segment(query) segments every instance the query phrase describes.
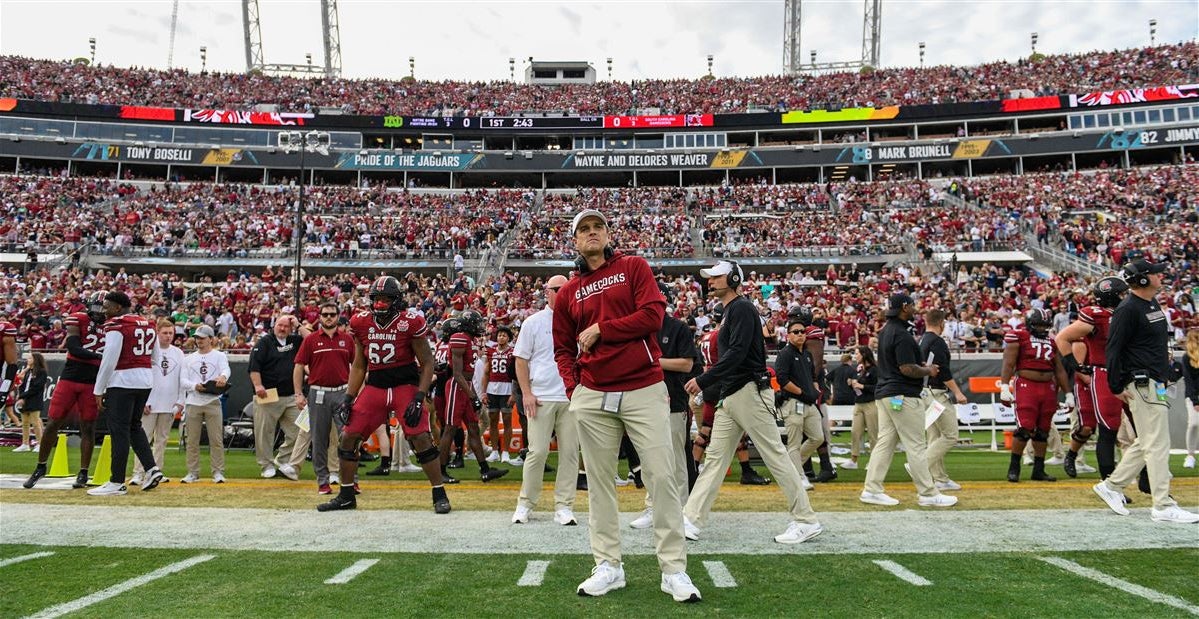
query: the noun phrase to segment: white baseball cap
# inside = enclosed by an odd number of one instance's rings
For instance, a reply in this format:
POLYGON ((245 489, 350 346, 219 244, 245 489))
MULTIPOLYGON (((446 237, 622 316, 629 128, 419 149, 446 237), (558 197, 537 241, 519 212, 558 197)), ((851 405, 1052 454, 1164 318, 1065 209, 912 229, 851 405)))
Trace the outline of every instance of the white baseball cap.
POLYGON ((701 277, 708 278, 716 277, 724 275, 728 275, 734 271, 741 275, 741 270, 739 266, 728 261, 720 260, 713 266, 709 268, 700 270, 701 277))
POLYGON ((599 210, 593 209, 586 209, 576 214, 572 221, 571 230, 572 234, 576 232, 579 225, 586 217, 594 217, 598 218, 607 226, 608 222, 606 218, 599 210))

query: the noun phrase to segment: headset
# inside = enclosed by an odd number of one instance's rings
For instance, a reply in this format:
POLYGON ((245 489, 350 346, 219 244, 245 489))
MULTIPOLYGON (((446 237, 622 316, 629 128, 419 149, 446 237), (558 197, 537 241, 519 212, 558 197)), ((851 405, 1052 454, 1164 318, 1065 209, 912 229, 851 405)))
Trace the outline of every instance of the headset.
POLYGON ((1122 272, 1122 279, 1131 286, 1141 288, 1146 287, 1150 285, 1149 274, 1141 272, 1137 266, 1132 261, 1123 267, 1122 272))
MULTIPOLYGON (((576 271, 580 274, 590 273, 590 269, 587 264, 586 258, 581 253, 576 259, 574 264, 576 271)), ((615 252, 610 246, 605 246, 603 250, 604 259, 607 261, 611 259, 615 252)))
POLYGON ((740 266, 735 261, 728 261, 732 268, 729 274, 727 274, 726 279, 729 288, 736 288, 740 286, 744 279, 744 275, 740 266))

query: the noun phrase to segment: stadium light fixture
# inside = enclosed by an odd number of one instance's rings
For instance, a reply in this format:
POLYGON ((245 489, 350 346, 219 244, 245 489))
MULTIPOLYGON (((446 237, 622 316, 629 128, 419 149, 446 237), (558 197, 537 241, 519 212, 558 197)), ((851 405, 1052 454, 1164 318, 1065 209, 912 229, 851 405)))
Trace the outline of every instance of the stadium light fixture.
POLYGON ((1151 46, 1155 46, 1155 40, 1157 21, 1156 19, 1150 19, 1149 22, 1150 42, 1151 46))
POLYGON ((509 57, 508 61, 510 73, 510 81, 515 82, 515 57, 509 57))
POLYGON ((414 56, 410 56, 408 60, 409 62, 410 74, 410 78, 415 79, 414 75, 415 71, 415 60, 414 56))
POLYGON ((612 80, 613 68, 613 58, 608 56, 606 60, 607 64, 607 69, 609 82, 612 80))
POLYGON ((310 67, 312 66, 312 54, 310 53, 306 53, 305 56, 307 65, 310 67))
POLYGON ((817 50, 813 49, 811 50, 810 51, 810 57, 813 68, 815 67, 817 56, 817 50))
POLYGON ((920 68, 924 68, 925 50, 926 47, 925 42, 922 41, 918 43, 919 51, 919 60, 920 68))
POLYGON ((205 72, 206 70, 207 50, 207 46, 200 46, 200 56, 202 65, 201 69, 201 73, 205 72))
POLYGON ((95 65, 96 45, 96 37, 89 37, 90 59, 90 65, 95 65))
POLYGON ((305 189, 307 182, 305 166, 305 153, 315 152, 328 156, 331 143, 330 133, 321 131, 311 131, 304 133, 297 131, 282 131, 278 133, 277 144, 285 153, 300 152, 299 169, 300 174, 299 191, 294 227, 295 246, 295 263, 293 273, 293 305, 298 313, 300 309, 301 291, 301 270, 302 266, 305 201, 305 189))
POLYGON ((707 75, 713 75, 713 68, 714 56, 711 54, 707 54, 707 75))
POLYGON ((1032 54, 1036 54, 1036 47, 1039 37, 1038 32, 1032 32, 1030 36, 1032 54))

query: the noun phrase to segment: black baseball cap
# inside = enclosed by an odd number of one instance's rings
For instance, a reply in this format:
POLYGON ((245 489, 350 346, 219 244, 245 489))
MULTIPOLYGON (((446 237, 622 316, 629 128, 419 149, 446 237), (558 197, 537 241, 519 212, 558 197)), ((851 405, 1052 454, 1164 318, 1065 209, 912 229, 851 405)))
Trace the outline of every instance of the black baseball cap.
POLYGON ((1167 267, 1167 263, 1156 263, 1143 259, 1138 259, 1128 263, 1124 268, 1138 274, 1147 274, 1162 273, 1166 271, 1167 267))
POLYGON ((889 298, 885 315, 891 317, 898 316, 904 305, 915 305, 914 299, 906 293, 894 293, 889 298))

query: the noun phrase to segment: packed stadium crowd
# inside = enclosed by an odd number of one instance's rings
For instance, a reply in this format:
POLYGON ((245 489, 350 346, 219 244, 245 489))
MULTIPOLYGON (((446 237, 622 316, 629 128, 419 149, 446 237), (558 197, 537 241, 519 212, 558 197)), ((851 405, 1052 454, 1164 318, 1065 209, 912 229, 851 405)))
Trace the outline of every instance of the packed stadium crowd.
POLYGON ((896 68, 802 76, 614 81, 546 88, 504 81, 482 82, 281 77, 102 66, 10 56, 0 57, 0 91, 9 97, 94 104, 145 105, 185 108, 247 110, 258 104, 274 104, 283 112, 305 112, 328 106, 363 115, 508 115, 534 111, 576 114, 625 114, 635 109, 654 108, 665 114, 702 113, 736 113, 757 108, 784 110, 944 103, 1004 99, 1014 90, 1028 90, 1039 96, 1194 83, 1199 69, 1199 44, 1187 42, 1153 47, 1044 56, 1037 60, 999 61, 969 67, 941 65, 927 68, 896 68))
MULTIPOLYGON (((105 179, 0 176, 0 248, 14 252, 26 246, 88 243, 104 254, 146 253, 158 256, 286 256, 291 250, 298 190, 293 186, 264 186, 202 183, 137 186, 105 179)), ((306 253, 311 257, 437 257, 445 260, 459 253, 471 257, 495 245, 499 237, 515 224, 531 202, 532 194, 514 190, 475 191, 431 194, 331 186, 312 187, 305 195, 306 253)))
MULTIPOLYGON (((833 255, 905 254, 912 246, 940 252, 1019 248, 1023 233, 1109 269, 1124 263, 1129 247, 1178 263, 1178 273, 1194 275, 1199 267, 1199 236, 1195 231, 1199 168, 1192 165, 982 177, 935 186, 924 180, 793 184, 748 183, 721 187, 592 189, 546 193, 539 209, 536 191, 486 190, 416 192, 376 187, 316 186, 306 194, 305 253, 311 258, 427 258, 477 257, 490 249, 504 249, 512 258, 561 259, 572 255, 568 237, 561 233, 571 213, 581 208, 612 208, 616 245, 654 259, 695 256, 697 240, 719 256, 789 256, 816 250, 833 255)), ((210 257, 286 257, 291 255, 297 188, 228 183, 130 183, 98 178, 0 176, 0 248, 10 252, 65 243, 105 254, 210 257)))

